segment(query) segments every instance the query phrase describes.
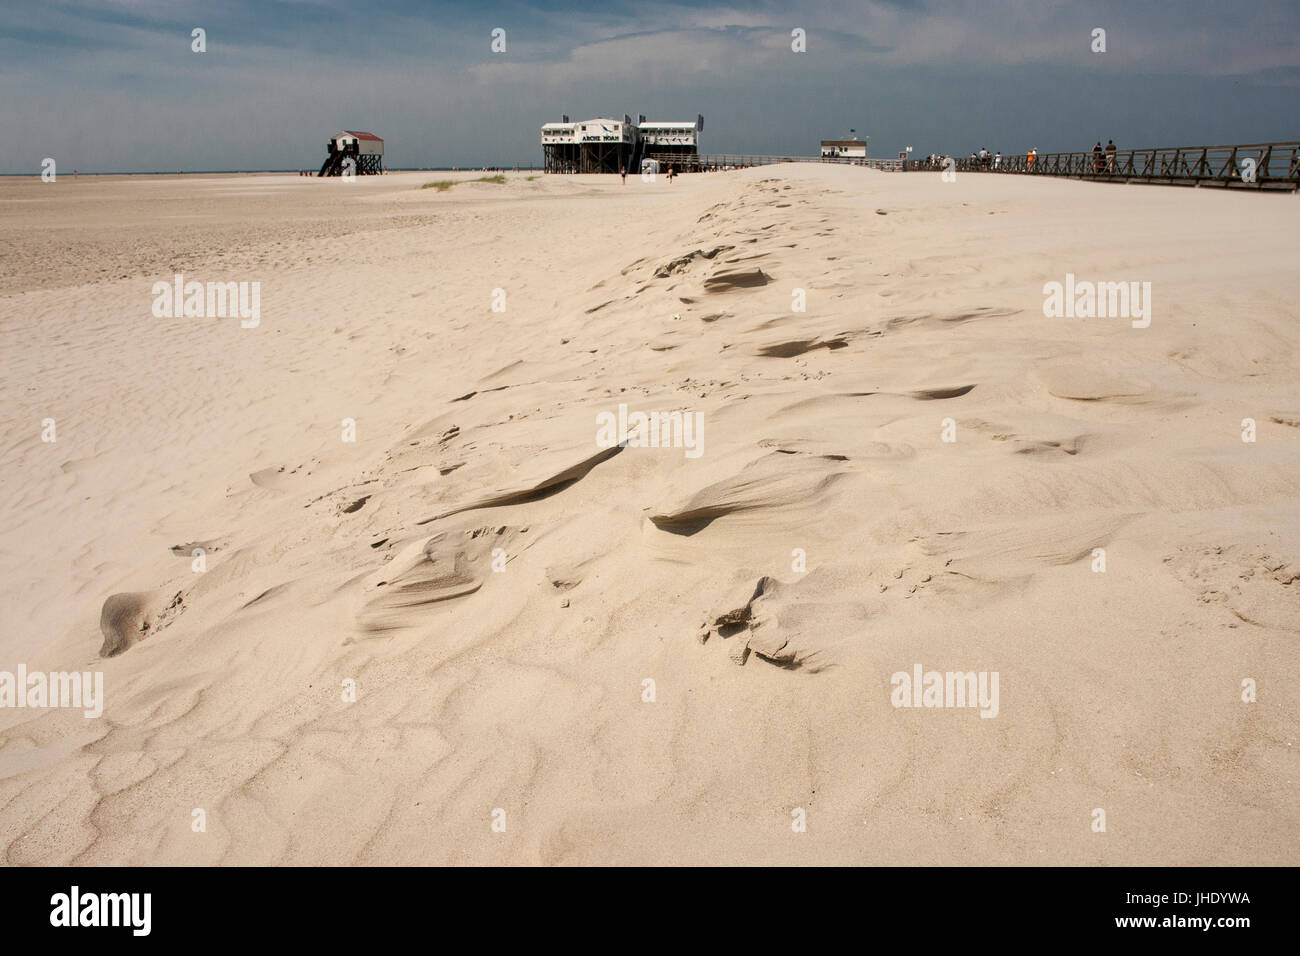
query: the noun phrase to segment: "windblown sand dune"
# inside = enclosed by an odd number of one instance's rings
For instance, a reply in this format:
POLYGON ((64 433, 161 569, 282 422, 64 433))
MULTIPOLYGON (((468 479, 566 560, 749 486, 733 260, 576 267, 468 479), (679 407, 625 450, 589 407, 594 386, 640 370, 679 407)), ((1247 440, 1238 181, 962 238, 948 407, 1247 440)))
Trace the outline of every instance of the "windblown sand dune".
POLYGON ((1300 618, 1300 283, 1295 198, 985 176, 901 175, 838 167, 789 166, 661 180, 545 176, 422 191, 423 174, 327 181, 275 176, 17 181, 0 184, 4 433, 2 670, 103 670, 105 711, 0 709, 0 843, 6 864, 827 863, 1251 864, 1293 862, 1300 844, 1296 756, 1300 618), (1151 282, 1152 323, 1045 317, 1043 286, 1066 277, 1151 282), (198 282, 260 282, 261 322, 244 329, 238 317, 155 317, 151 287, 179 273, 198 282), (998 673, 998 711, 893 707, 891 675, 926 670, 998 673), (634 423, 613 444, 598 438, 601 415, 634 423))

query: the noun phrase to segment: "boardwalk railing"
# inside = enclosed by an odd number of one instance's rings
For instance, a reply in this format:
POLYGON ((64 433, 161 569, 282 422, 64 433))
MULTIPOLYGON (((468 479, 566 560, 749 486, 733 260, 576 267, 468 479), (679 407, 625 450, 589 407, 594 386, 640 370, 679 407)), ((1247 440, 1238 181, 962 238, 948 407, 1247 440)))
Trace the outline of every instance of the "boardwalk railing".
MULTIPOLYGON (((1190 185, 1218 185, 1226 187, 1262 189, 1300 189, 1300 141, 1252 144, 1117 150, 1114 154, 1083 152, 1041 154, 1031 159, 1027 154, 1003 156, 999 162, 968 158, 954 158, 954 171, 1059 176, 1103 181, 1190 185)), ((906 162, 907 171, 943 170, 944 161, 919 160, 906 162)))
POLYGON ((690 155, 651 152, 648 158, 657 160, 662 171, 671 166, 677 171, 688 172, 711 171, 788 163, 826 163, 861 166, 878 169, 901 170, 905 164, 902 160, 865 158, 831 157, 765 156, 720 154, 710 155, 690 155))
MULTIPOLYGON (((1235 188, 1297 190, 1300 186, 1300 141, 1235 145, 1180 147, 1119 150, 1112 155, 1081 152, 1040 154, 1032 159, 1025 154, 1003 156, 995 166, 994 159, 954 158, 953 170, 963 172, 1007 173, 1079 178, 1099 181, 1191 185, 1216 185, 1235 188)), ((713 171, 783 163, 829 163, 860 166, 887 171, 943 171, 945 161, 831 157, 762 156, 720 154, 706 155, 651 153, 665 171, 670 166, 681 172, 713 171)))

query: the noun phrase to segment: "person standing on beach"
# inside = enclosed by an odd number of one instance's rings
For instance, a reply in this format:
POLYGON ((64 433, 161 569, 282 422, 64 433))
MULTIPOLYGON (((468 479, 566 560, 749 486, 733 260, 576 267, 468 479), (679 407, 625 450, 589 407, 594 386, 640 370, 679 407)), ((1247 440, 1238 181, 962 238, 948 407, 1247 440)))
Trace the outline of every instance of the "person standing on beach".
POLYGON ((625 186, 626 182, 626 167, 624 166, 620 168, 620 174, 622 182, 625 186))

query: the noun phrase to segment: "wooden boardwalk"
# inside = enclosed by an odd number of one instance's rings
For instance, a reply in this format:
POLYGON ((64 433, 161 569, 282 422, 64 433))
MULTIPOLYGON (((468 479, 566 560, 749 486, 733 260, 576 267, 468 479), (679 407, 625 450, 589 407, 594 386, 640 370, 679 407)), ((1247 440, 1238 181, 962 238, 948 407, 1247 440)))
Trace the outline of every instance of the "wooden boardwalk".
MULTIPOLYGON (((1091 151, 1040 154, 1032 160, 1025 154, 1001 157, 999 165, 970 158, 954 159, 955 171, 1054 176, 1112 182, 1134 182, 1169 185, 1206 186, 1267 190, 1295 190, 1300 187, 1300 141, 1215 146, 1174 147, 1118 150, 1113 154, 1096 154, 1091 151)), ((909 171, 942 169, 942 164, 909 161, 906 166, 909 171)))
MULTIPOLYGON (((1025 154, 1002 156, 999 165, 970 158, 954 158, 952 168, 956 172, 1055 176, 1109 182, 1221 187, 1244 189, 1293 191, 1300 188, 1300 141, 1214 146, 1172 147, 1118 150, 1110 157, 1088 151, 1040 154, 1032 160, 1025 154)), ((707 172, 786 163, 830 163, 860 166, 887 171, 940 172, 945 168, 942 161, 915 160, 736 155, 726 154, 688 156, 650 153, 664 171, 671 165, 679 172, 707 172)))

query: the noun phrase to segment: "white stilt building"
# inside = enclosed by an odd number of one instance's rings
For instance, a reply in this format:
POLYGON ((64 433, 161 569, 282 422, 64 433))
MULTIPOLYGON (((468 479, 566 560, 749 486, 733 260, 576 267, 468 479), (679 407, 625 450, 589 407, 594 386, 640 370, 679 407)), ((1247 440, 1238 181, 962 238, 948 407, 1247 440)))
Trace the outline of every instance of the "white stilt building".
POLYGON ((622 169, 633 171, 639 169, 640 162, 652 154, 695 155, 698 151, 698 138, 703 125, 703 117, 699 116, 695 122, 646 122, 644 114, 634 123, 628 114, 622 120, 599 118, 573 122, 566 116, 559 122, 545 123, 541 128, 541 143, 544 153, 544 171, 559 173, 617 173, 622 169))

